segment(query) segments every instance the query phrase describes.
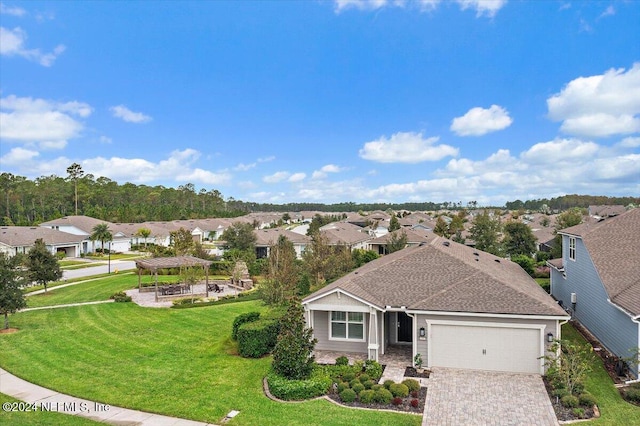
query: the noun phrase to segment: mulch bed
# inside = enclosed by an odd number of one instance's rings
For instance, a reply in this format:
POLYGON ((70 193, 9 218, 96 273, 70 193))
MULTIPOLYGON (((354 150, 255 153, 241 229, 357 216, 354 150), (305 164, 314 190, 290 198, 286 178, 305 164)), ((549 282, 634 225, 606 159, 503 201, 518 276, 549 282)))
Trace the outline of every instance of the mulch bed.
POLYGON ((576 417, 573 413, 572 409, 564 407, 557 397, 552 394, 553 390, 551 386, 547 381, 546 377, 542 377, 550 400, 557 418, 560 421, 569 421, 585 419, 590 419, 598 416, 593 408, 579 407, 584 409, 585 415, 582 417, 576 417))
POLYGON ((422 373, 418 373, 418 371, 413 367, 407 367, 405 370, 404 376, 406 377, 417 378, 429 378, 430 373, 428 370, 424 370, 422 373))
POLYGON ((7 329, 0 329, 0 334, 11 334, 16 332, 19 330, 16 328, 9 328, 7 329))
POLYGON ((338 394, 334 393, 329 393, 327 396, 334 401, 344 406, 362 408, 381 410, 389 410, 407 413, 422 414, 424 411, 427 392, 427 387, 421 387, 416 398, 410 396, 403 398, 403 402, 399 405, 389 404, 381 404, 377 403, 365 404, 356 401, 349 403, 342 402, 338 394), (411 400, 416 399, 418 400, 418 406, 415 408, 411 406, 411 400))

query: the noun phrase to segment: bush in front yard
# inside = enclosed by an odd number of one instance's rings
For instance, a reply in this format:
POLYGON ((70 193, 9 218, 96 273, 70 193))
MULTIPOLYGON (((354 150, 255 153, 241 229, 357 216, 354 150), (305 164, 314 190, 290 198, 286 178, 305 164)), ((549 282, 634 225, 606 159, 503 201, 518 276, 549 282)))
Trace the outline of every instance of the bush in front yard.
POLYGON ((338 394, 342 392, 344 390, 350 388, 349 384, 346 382, 341 382, 337 384, 337 392, 338 394))
POLYGON ((392 401, 393 396, 389 390, 383 388, 377 391, 375 391, 374 400, 376 402, 383 404, 388 404, 392 401))
POLYGON ((596 400, 594 396, 588 393, 583 393, 578 396, 580 406, 590 407, 594 406, 596 404, 596 400))
POLYGON ((578 406, 579 404, 579 398, 573 395, 567 395, 563 397, 562 396, 561 401, 562 405, 567 408, 574 408, 578 406))
POLYGON ((368 404, 372 403, 374 400, 375 392, 372 390, 364 390, 360 392, 359 397, 361 403, 368 404))
POLYGON ((116 302, 131 302, 132 300, 133 299, 124 292, 123 291, 119 292, 116 292, 109 298, 112 299, 116 302))
POLYGON ((386 389, 389 389, 390 386, 395 383, 394 381, 389 379, 390 380, 385 380, 383 384, 386 389))
POLYGON ((631 387, 633 388, 631 388, 627 389, 624 393, 627 400, 637 403, 640 403, 640 389, 631 387))
POLYGON ((358 383, 353 386, 352 385, 352 390, 354 390, 356 394, 360 394, 364 389, 365 391, 365 386, 358 382, 358 383))
POLYGON ((290 380, 278 375, 274 373, 270 373, 267 377, 267 381, 271 394, 283 400, 304 400, 320 396, 327 393, 331 385, 331 380, 326 376, 319 374, 312 375, 309 379, 303 380, 290 380))
POLYGON ((337 366, 345 366, 349 364, 349 361, 347 357, 345 356, 341 356, 337 358, 336 357, 335 364, 337 366))
POLYGON ((355 401, 356 397, 356 393, 351 389, 345 389, 339 394, 340 398, 343 402, 348 403, 355 401))
POLYGON ((392 399, 392 403, 395 405, 401 405, 403 403, 403 399, 400 397, 395 397, 392 399))
POLYGON ((383 371, 382 366, 377 362, 373 360, 366 360, 364 363, 363 368, 365 372, 370 378, 376 382, 382 377, 383 371))
POLYGON ((402 398, 408 396, 409 392, 409 390, 407 386, 403 384, 399 383, 395 383, 391 385, 390 384, 389 390, 395 398, 396 397, 400 397, 402 398))
POLYGON ((409 392, 419 391, 420 387, 420 383, 417 380, 413 379, 406 379, 401 383, 408 387, 409 392))
POLYGON ((358 376, 359 381, 363 384, 370 379, 369 375, 365 373, 363 373, 358 376))
POLYGON ((414 399, 411 400, 410 405, 414 408, 418 408, 419 404, 419 400, 414 398, 414 399))
POLYGON ((258 358, 272 351, 276 344, 279 328, 279 321, 270 319, 268 320, 260 320, 243 324, 238 329, 237 335, 239 352, 242 357, 258 358))
POLYGON ((375 383, 373 380, 369 380, 362 382, 362 383, 366 389, 371 389, 375 383))
POLYGON ((572 413, 575 417, 580 418, 584 418, 585 416, 585 410, 582 408, 573 408, 572 411, 572 413))

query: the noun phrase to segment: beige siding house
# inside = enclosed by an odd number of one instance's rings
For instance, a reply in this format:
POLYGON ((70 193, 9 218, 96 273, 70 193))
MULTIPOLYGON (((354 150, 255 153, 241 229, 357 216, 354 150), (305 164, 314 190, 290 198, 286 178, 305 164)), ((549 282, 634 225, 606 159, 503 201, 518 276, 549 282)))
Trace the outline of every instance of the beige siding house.
POLYGON ((411 359, 407 359, 407 365, 411 365, 414 356, 420 353, 427 367, 446 367, 542 374, 544 369, 543 357, 552 339, 560 338, 560 325, 570 318, 546 292, 515 263, 433 235, 422 246, 409 247, 371 262, 303 299, 308 325, 313 328, 318 350, 361 353, 376 361, 392 345, 406 345, 411 348, 411 359))

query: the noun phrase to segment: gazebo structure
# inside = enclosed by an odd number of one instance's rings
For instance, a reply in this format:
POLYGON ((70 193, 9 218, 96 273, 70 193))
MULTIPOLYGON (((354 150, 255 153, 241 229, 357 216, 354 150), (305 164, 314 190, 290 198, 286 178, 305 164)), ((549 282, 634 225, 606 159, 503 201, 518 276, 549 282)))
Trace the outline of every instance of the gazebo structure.
POLYGON ((138 272, 138 276, 139 292, 142 288, 141 281, 142 270, 148 270, 152 272, 154 276, 155 288, 155 300, 158 301, 158 269, 178 268, 199 266, 203 268, 205 275, 205 289, 206 295, 208 298, 209 286, 209 278, 208 276, 209 268, 212 263, 211 261, 206 260, 191 256, 178 256, 176 257, 165 257, 136 260, 136 265, 138 272))

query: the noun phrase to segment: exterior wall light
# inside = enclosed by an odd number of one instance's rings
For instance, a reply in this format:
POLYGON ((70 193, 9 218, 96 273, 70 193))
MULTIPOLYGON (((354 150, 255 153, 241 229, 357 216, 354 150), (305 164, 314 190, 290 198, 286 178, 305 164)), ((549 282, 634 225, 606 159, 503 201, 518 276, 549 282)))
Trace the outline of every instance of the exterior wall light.
POLYGON ((426 336, 425 328, 423 327, 422 326, 419 330, 419 335, 422 339, 423 338, 426 336))
POLYGON ((554 337, 552 333, 548 333, 547 336, 547 342, 552 343, 554 339, 554 337))

